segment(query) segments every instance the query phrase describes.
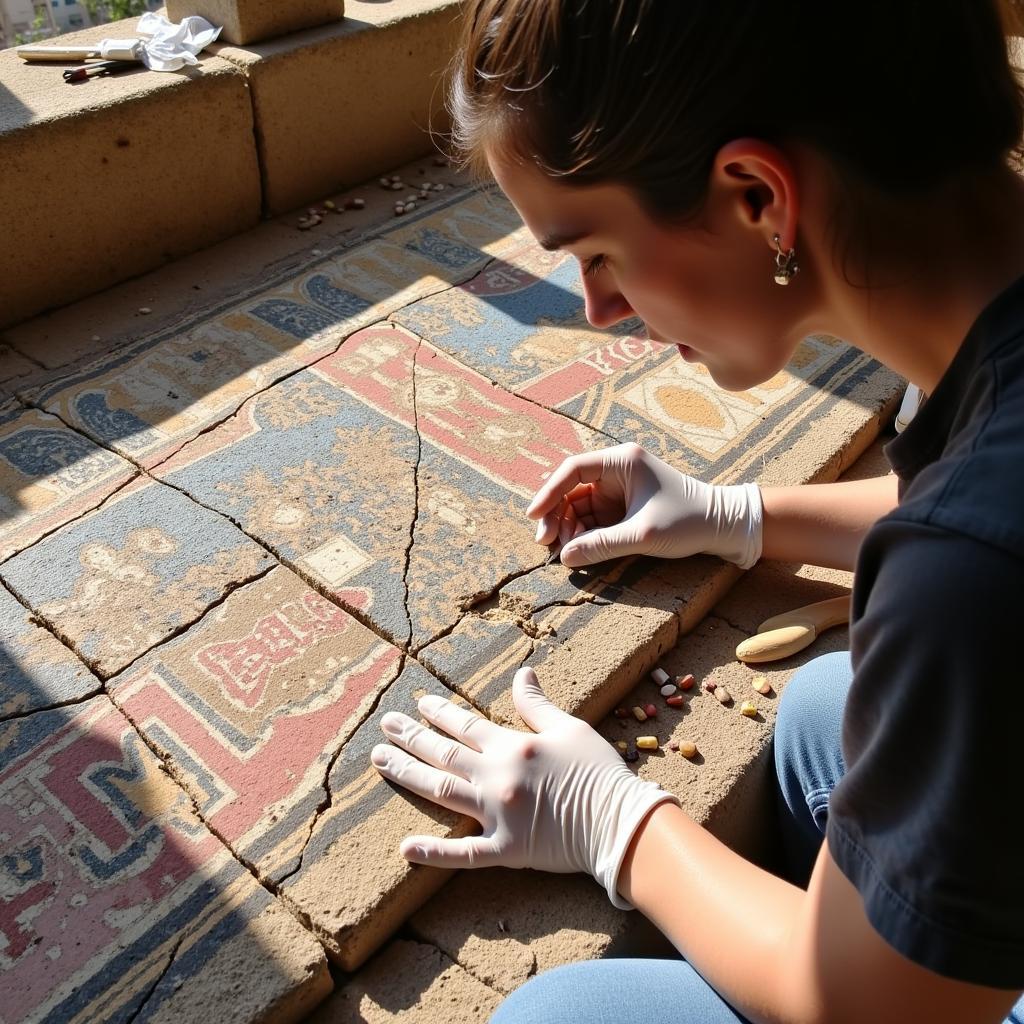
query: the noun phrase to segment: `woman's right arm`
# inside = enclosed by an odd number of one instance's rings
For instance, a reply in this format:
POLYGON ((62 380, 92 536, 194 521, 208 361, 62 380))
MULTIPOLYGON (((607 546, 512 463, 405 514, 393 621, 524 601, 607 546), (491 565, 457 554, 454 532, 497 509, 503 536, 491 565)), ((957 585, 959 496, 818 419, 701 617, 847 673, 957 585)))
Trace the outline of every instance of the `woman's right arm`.
POLYGON ((541 544, 562 543, 562 563, 575 567, 635 553, 676 559, 707 551, 749 569, 759 557, 852 570, 860 544, 869 527, 898 504, 896 476, 871 480, 774 488, 748 485, 712 486, 686 475, 632 443, 569 457, 551 473, 528 507, 528 516, 539 521, 536 539, 541 544))
POLYGON ((762 558, 853 571, 861 541, 873 523, 898 505, 898 478, 892 474, 884 477, 846 482, 780 487, 762 487, 763 519, 762 558))

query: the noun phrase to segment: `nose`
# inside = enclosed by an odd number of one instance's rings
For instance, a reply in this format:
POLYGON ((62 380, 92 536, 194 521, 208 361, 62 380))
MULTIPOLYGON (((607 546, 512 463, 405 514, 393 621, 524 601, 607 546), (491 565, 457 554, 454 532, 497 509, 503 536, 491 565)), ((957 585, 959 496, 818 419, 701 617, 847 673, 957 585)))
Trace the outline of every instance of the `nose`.
POLYGON ((608 274, 600 272, 593 277, 583 276, 586 318, 594 328, 602 329, 611 327, 636 315, 629 303, 615 287, 608 274))

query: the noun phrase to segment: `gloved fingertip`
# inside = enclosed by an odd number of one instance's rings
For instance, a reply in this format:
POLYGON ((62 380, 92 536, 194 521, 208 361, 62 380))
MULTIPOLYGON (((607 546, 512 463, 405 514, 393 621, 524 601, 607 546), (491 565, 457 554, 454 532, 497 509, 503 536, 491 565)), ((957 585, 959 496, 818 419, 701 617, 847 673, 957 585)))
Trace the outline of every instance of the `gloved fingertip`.
POLYGON ((413 838, 408 838, 400 844, 400 853, 405 859, 413 862, 424 863, 428 862, 429 856, 428 851, 424 845, 413 838))
POLYGON ((535 671, 532 667, 524 666, 517 670, 514 677, 514 683, 517 682, 523 685, 534 686, 539 686, 539 680, 535 671))
POLYGON ((563 546, 560 553, 560 559, 563 565, 571 568, 585 566, 588 562, 582 545, 577 545, 570 542, 563 546))

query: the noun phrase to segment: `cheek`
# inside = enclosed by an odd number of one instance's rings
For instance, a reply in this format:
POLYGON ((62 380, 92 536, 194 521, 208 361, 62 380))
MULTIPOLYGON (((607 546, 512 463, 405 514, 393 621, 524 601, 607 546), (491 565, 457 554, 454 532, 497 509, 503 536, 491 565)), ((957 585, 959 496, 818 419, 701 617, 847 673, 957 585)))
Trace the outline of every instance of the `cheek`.
POLYGON ((690 344, 707 352, 726 351, 741 357, 745 348, 747 359, 765 346, 775 348, 783 328, 779 321, 779 306, 771 289, 778 288, 771 279, 772 262, 768 260, 763 267, 742 266, 732 262, 724 264, 707 255, 685 260, 647 259, 637 264, 634 274, 621 281, 623 293, 636 313, 666 338, 690 344))

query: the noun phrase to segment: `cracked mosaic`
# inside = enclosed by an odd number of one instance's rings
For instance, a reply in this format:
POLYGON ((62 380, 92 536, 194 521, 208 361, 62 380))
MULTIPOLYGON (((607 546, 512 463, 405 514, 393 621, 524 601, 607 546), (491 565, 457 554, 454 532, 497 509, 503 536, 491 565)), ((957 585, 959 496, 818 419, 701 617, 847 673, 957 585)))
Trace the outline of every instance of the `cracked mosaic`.
POLYGON ((123 459, 98 447, 87 438, 71 430, 56 417, 12 403, 0 410, 0 561, 25 548, 41 537, 95 507, 135 475, 135 469, 123 459))
POLYGON ((157 475, 239 522, 246 531, 394 643, 418 649, 458 621, 465 607, 509 578, 542 563, 547 553, 536 545, 524 509, 545 476, 568 455, 604 442, 578 424, 516 398, 400 328, 385 325, 358 332, 335 354, 246 403, 231 421, 197 439, 155 471, 157 475))
POLYGON ((272 567, 273 559, 225 519, 197 505, 173 489, 143 478, 122 490, 100 508, 61 529, 2 565, 0 575, 99 675, 110 676, 191 621, 234 586, 272 567))
POLYGON ((32 618, 29 612, 8 592, 0 586, 0 719, 79 700, 98 691, 100 682, 77 657, 32 618))
POLYGON ((276 883, 296 869, 318 809, 327 799, 325 777, 331 761, 398 673, 400 653, 280 566, 265 577, 238 590, 186 633, 156 650, 108 684, 113 699, 141 731, 191 796, 204 822, 264 878, 276 883))
POLYGON ((79 1024, 100 1019, 125 1024, 156 1019, 206 1019, 256 1024, 274 1001, 316 1002, 332 987, 321 949, 195 816, 185 793, 169 779, 136 731, 103 695, 69 709, 43 712, 0 725, 0 833, 4 838, 0 867, 0 973, 4 1020, 45 1024, 79 1024), (233 993, 223 981, 229 962, 253 980, 251 993, 233 993))
POLYGON ((382 237, 325 258, 312 268, 277 282, 220 310, 208 311, 173 332, 150 338, 28 393, 33 403, 52 411, 85 434, 150 469, 205 429, 231 415, 245 399, 335 350, 354 331, 385 318, 393 310, 474 275, 496 255, 521 244, 522 227, 508 204, 485 192, 456 199, 389 228, 382 237))

